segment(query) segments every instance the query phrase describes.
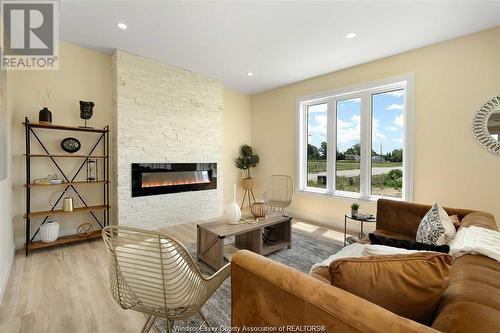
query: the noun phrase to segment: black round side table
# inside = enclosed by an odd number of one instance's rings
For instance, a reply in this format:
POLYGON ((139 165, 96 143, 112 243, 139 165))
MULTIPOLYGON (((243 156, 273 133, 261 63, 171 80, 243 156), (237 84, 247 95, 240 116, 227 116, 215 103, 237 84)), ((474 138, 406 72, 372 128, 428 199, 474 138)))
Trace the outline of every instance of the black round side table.
POLYGON ((376 218, 372 216, 367 218, 365 217, 352 216, 351 214, 345 214, 344 233, 344 245, 345 247, 347 243, 352 244, 365 237, 365 235, 363 232, 363 225, 365 222, 368 223, 376 223, 376 218), (360 233, 358 233, 358 235, 347 237, 347 233, 346 229, 348 220, 360 222, 360 233))

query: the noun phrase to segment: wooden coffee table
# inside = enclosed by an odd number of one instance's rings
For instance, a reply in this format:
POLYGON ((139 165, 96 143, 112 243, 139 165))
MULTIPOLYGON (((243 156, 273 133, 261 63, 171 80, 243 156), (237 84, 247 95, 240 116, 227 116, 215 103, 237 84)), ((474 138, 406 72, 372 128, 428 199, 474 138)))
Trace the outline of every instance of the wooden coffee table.
POLYGON ((246 249, 262 255, 266 255, 286 247, 286 248, 291 249, 291 217, 285 217, 277 214, 269 214, 266 219, 262 219, 253 224, 247 223, 236 225, 230 225, 225 217, 210 220, 197 225, 197 258, 217 270, 225 264, 225 257, 229 260, 236 249, 246 249), (274 227, 278 241, 272 244, 268 244, 263 241, 262 233, 265 227, 274 227), (235 236, 235 242, 230 244, 224 244, 224 240, 231 236, 235 236))

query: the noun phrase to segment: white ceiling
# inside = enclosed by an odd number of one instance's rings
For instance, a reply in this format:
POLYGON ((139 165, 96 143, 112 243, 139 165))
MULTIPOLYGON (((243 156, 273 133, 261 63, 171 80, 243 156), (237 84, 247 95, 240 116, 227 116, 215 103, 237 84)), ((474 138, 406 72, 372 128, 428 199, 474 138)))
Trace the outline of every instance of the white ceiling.
POLYGON ((221 80, 225 86, 246 93, 255 93, 420 47, 500 25, 500 2, 473 1, 469 2, 296 2, 165 2, 123 1, 89 2, 63 1, 60 7, 60 35, 62 40, 105 51, 120 49, 221 80), (118 30, 116 22, 124 22, 129 26, 126 31, 118 30), (351 40, 344 38, 348 32, 357 32, 357 37, 351 40), (254 72, 252 77, 247 76, 247 72, 254 72))

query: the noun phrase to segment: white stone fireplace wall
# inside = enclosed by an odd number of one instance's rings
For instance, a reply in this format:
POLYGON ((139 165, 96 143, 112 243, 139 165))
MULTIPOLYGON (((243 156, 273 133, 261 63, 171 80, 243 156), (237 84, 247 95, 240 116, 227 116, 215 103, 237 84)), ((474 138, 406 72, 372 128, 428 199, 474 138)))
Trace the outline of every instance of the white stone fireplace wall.
POLYGON ((223 131, 223 87, 221 83, 181 69, 159 63, 121 51, 116 51, 113 58, 113 68, 115 84, 115 95, 114 129, 115 151, 113 155, 117 187, 114 215, 118 224, 153 229, 221 215, 223 211, 222 153, 223 149, 222 135, 223 131), (177 193, 131 198, 131 163, 166 163, 217 163, 218 184, 216 190, 177 193))

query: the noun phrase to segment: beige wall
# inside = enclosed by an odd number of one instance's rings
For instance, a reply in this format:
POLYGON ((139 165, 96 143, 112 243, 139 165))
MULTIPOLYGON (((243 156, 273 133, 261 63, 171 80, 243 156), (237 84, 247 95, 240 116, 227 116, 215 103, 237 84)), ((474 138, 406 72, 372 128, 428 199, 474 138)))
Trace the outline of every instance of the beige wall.
POLYGON ((244 144, 250 144, 251 140, 250 136, 251 126, 250 96, 228 89, 224 89, 223 111, 224 115, 223 154, 224 172, 223 176, 224 180, 224 206, 233 201, 233 184, 237 182, 237 202, 241 202, 243 195, 243 190, 241 189, 240 182, 242 175, 241 171, 235 167, 234 160, 240 153, 240 147, 244 144))
MULTIPOLYGON (((269 174, 278 173, 296 176, 296 98, 302 96, 360 84, 408 73, 415 73, 414 144, 414 201, 424 203, 438 202, 443 205, 484 210, 493 213, 500 223, 500 157, 486 151, 475 142, 471 132, 471 122, 476 110, 491 97, 500 94, 500 27, 461 38, 427 47, 329 74, 252 96, 252 143, 261 157, 261 163, 258 169, 258 192, 262 191, 264 181, 269 174)), ((298 193, 295 197, 290 211, 295 214, 343 228, 343 214, 348 211, 352 200, 298 193)), ((375 206, 372 202, 361 202, 361 211, 373 211, 375 206)))
MULTIPOLYGON (((58 71, 23 71, 11 72, 9 79, 9 87, 14 113, 11 120, 13 125, 12 142, 13 170, 12 174, 13 192, 13 206, 16 246, 20 249, 24 243, 24 221, 22 217, 25 208, 24 179, 24 133, 21 123, 27 115, 32 122, 38 122, 38 112, 42 107, 38 101, 39 93, 46 88, 51 91, 51 101, 47 105, 52 112, 54 123, 69 125, 81 125, 82 121, 79 117, 78 100, 91 100, 96 103, 94 114, 88 126, 101 127, 112 122, 112 111, 113 103, 111 55, 98 52, 69 43, 60 42, 60 67, 58 71)), ((250 100, 248 95, 224 89, 224 145, 223 158, 224 200, 225 204, 232 197, 230 186, 233 180, 241 178, 232 161, 242 143, 250 143, 250 100)), ((61 224, 61 234, 73 233, 78 225, 89 220, 89 216, 85 214, 76 214, 64 219, 57 219, 61 224)), ((70 132, 58 132, 53 136, 42 135, 54 141, 49 147, 50 152, 61 152, 59 145, 61 137, 73 136, 88 144, 93 138, 70 132)), ((33 177, 44 177, 57 171, 48 161, 36 160, 34 166, 33 177)), ((49 195, 56 189, 46 190, 37 189, 33 194, 36 198, 33 203, 32 209, 46 209, 49 195)), ((85 186, 81 190, 97 202, 100 198, 100 192, 85 186)), ((62 161, 69 171, 76 172, 74 162, 62 161)), ((10 197, 10 193, 0 191, 5 197, 10 197)), ((2 230, 1 235, 8 235, 8 230, 2 230)), ((33 141, 32 146, 36 147, 37 143, 33 141)), ((40 153, 39 147, 34 150, 40 153)), ((6 188, 10 186, 1 184, 6 188)), ((81 151, 85 150, 86 144, 81 151)))
POLYGON ((5 113, 0 116, 0 121, 5 121, 7 130, 6 134, 7 140, 7 177, 0 181, 0 303, 5 290, 12 265, 14 253, 14 236, 12 220, 11 198, 12 194, 12 188, 11 147, 11 143, 12 111, 11 99, 7 91, 7 73, 4 71, 0 71, 0 112, 5 113))
MULTIPOLYGON (((45 105, 51 110, 54 124, 59 124, 76 126, 83 125, 83 120, 80 119, 79 100, 95 101, 94 114, 88 122, 88 126, 101 127, 111 123, 112 111, 111 82, 111 56, 71 44, 62 42, 59 49, 60 66, 58 71, 13 71, 9 73, 9 88, 12 94, 14 111, 12 136, 13 144, 13 179, 16 246, 21 248, 24 243, 24 226, 25 192, 22 186, 25 180, 24 171, 24 128, 21 123, 26 115, 33 122, 38 122, 38 111, 45 105), (46 89, 51 91, 50 103, 38 103, 39 92, 46 89)), ((84 134, 77 132, 51 131, 37 130, 42 140, 48 141, 48 148, 51 153, 65 153, 60 147, 61 139, 71 136, 79 139, 83 145, 78 154, 85 154, 90 151, 92 143, 98 138, 97 134, 84 134)), ((89 214, 72 214, 55 218, 60 224, 60 234, 72 234, 80 223, 92 221, 89 214)), ((32 189, 32 210, 47 210, 49 196, 64 187, 44 189, 32 189)), ((45 177, 49 174, 59 173, 49 159, 37 159, 32 162, 32 178, 45 177)), ((97 204, 101 199, 102 187, 98 185, 79 186, 89 204, 97 204)), ((58 159, 64 165, 64 169, 72 176, 83 159, 58 159)), ((43 153, 39 145, 33 138, 32 153, 43 153)), ((37 219, 32 225, 37 226, 42 220, 37 219)))

